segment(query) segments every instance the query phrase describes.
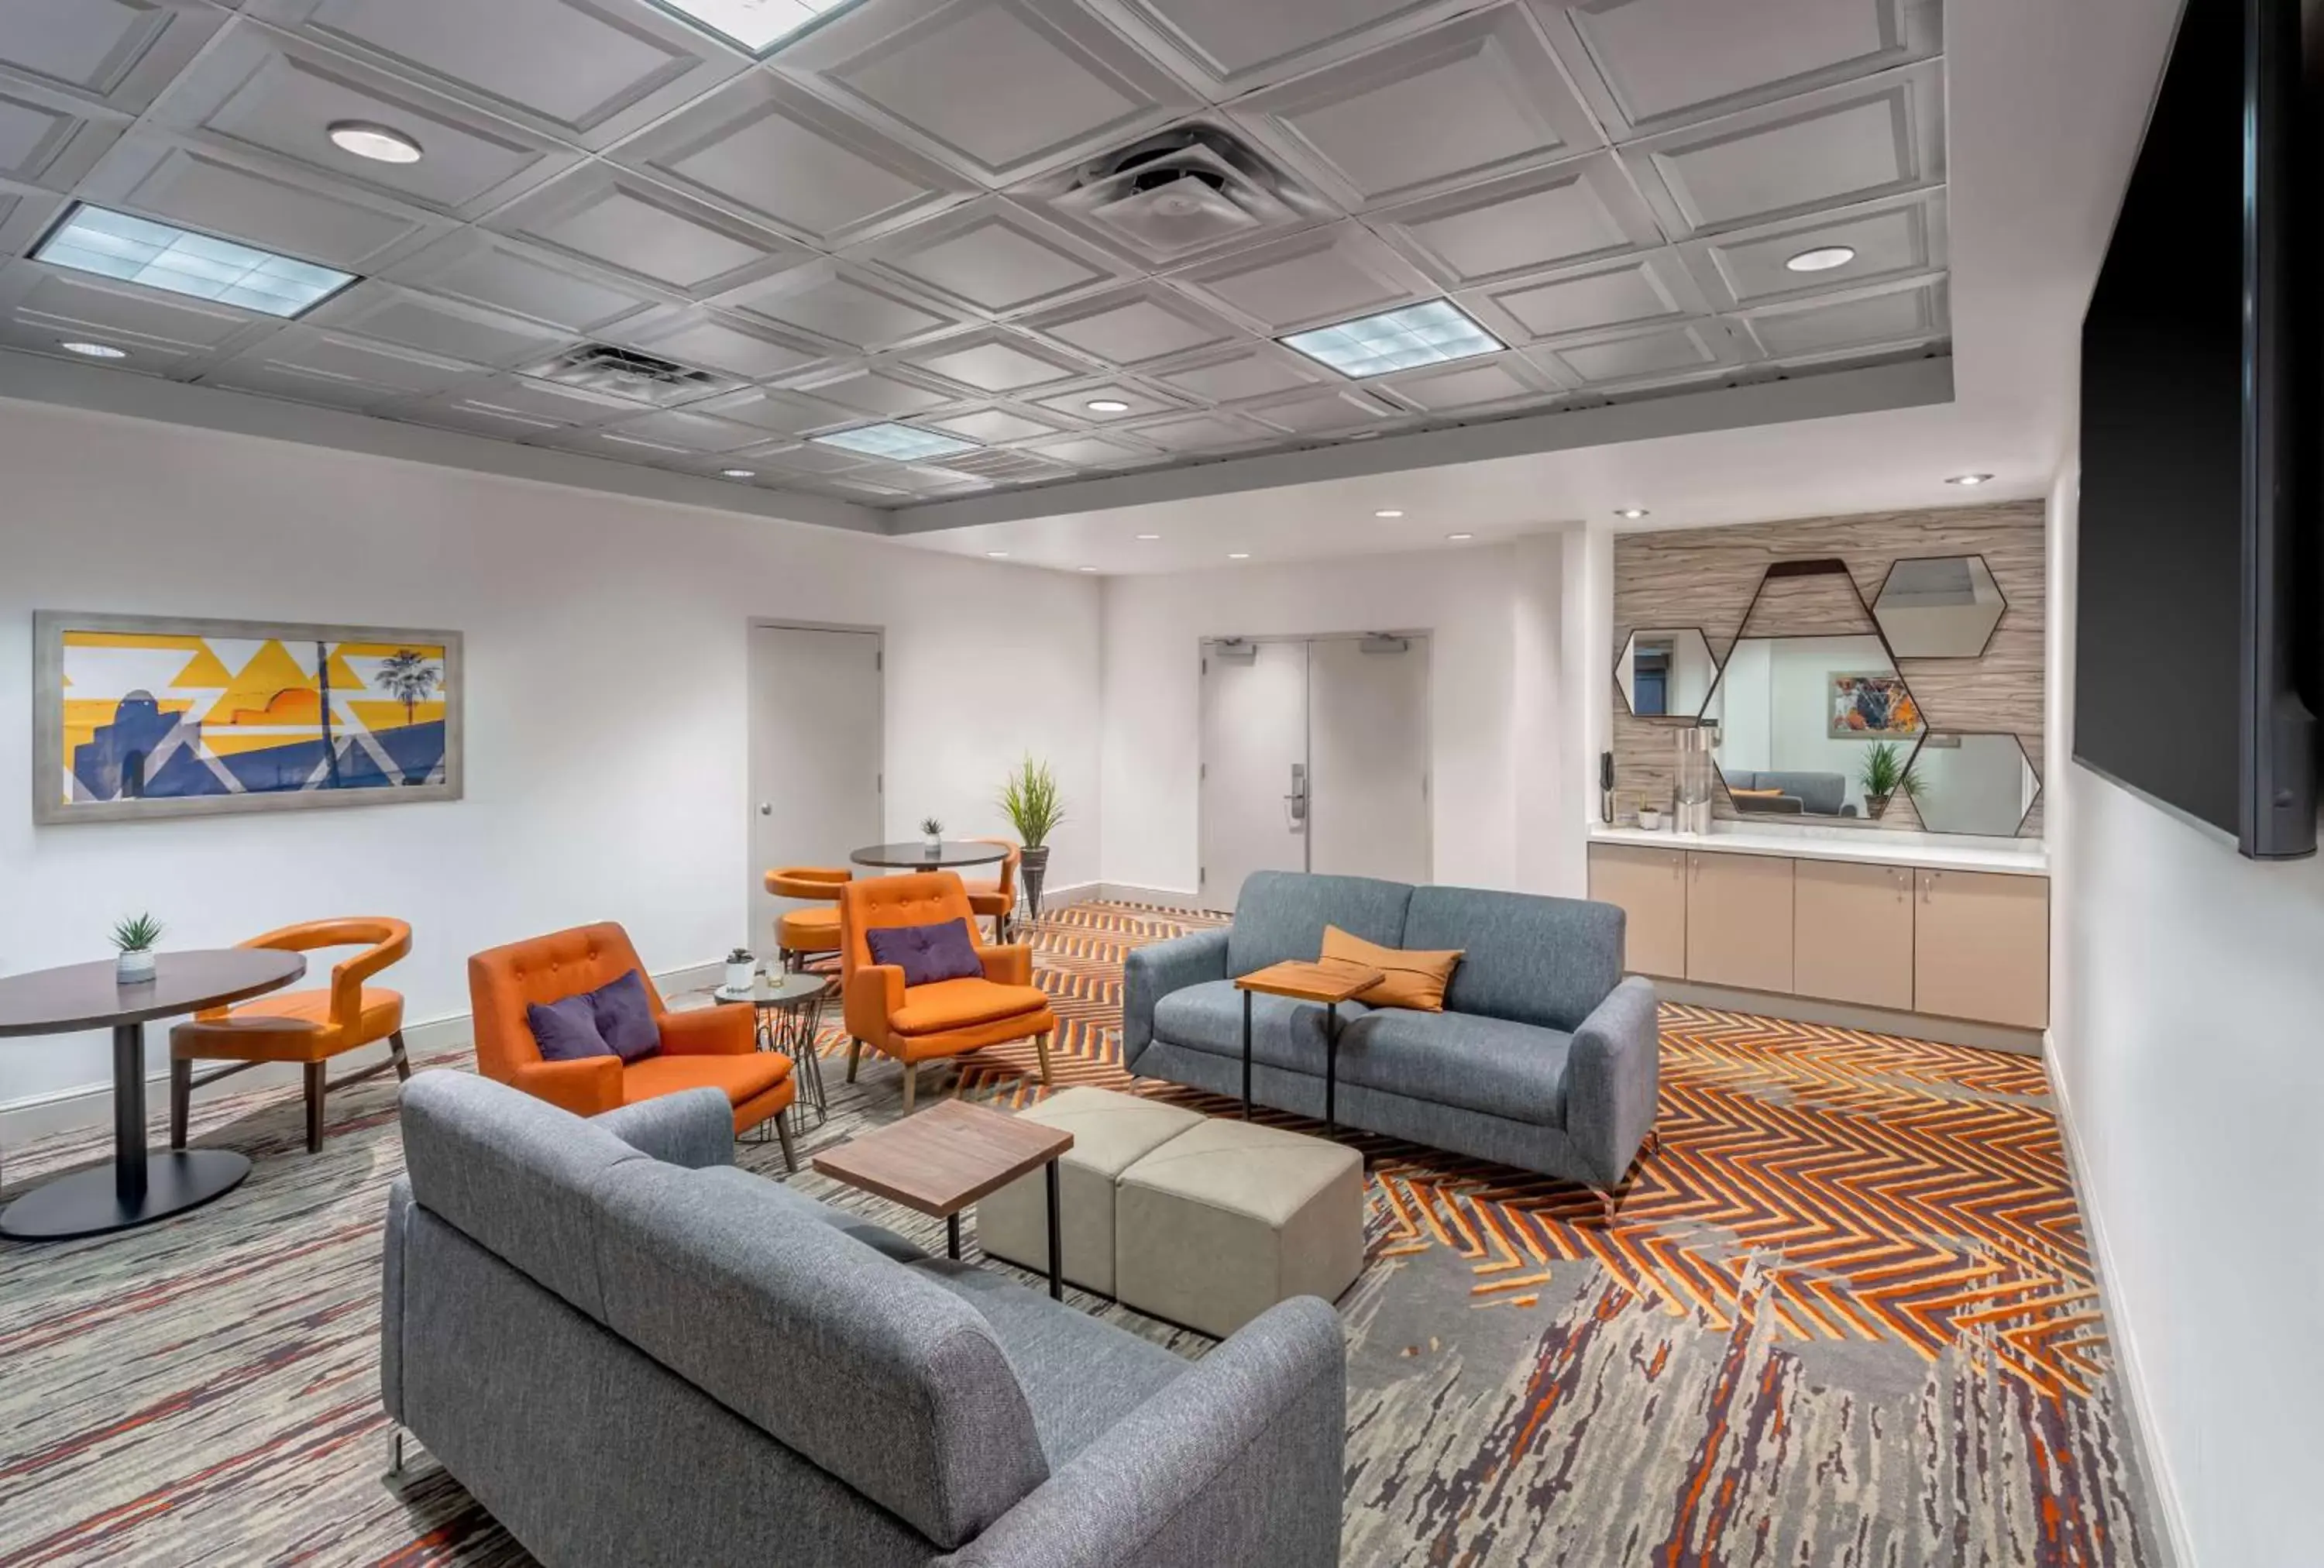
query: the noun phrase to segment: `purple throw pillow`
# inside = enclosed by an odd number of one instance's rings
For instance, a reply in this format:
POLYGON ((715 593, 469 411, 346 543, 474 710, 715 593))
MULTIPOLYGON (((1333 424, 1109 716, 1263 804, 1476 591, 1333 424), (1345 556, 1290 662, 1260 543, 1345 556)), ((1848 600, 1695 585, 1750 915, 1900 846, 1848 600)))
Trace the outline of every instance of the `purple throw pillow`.
POLYGON ((529 1022, 542 1059, 552 1061, 567 1061, 615 1054, 600 1031, 591 997, 584 993, 546 1005, 530 1004, 527 1010, 529 1022))
POLYGON ((982 977, 983 972, 966 919, 957 919, 929 925, 873 928, 865 934, 874 964, 902 967, 907 986, 917 986, 946 980, 982 977))
POLYGON ((661 1038, 649 993, 641 973, 634 969, 586 996, 594 1010, 596 1029, 608 1047, 628 1064, 659 1054, 661 1038))

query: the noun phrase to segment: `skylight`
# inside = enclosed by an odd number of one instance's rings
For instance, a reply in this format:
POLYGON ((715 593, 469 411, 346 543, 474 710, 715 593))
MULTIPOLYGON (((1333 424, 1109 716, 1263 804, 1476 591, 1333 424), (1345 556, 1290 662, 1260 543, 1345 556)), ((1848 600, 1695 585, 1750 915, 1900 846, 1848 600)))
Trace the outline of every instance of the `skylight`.
POLYGON ((899 423, 886 422, 849 429, 811 438, 813 441, 862 454, 905 463, 953 456, 979 449, 977 444, 899 423))
POLYGON ((680 14, 753 54, 761 55, 825 14, 853 4, 854 0, 658 0, 667 9, 680 14))
POLYGON ((33 260, 131 281, 183 295, 228 303, 281 318, 294 318, 355 281, 355 275, 83 203, 75 207, 34 253, 33 260))
POLYGON ((1450 301, 1440 299, 1282 337, 1282 344, 1351 378, 1362 378, 1501 351, 1506 346, 1450 301))

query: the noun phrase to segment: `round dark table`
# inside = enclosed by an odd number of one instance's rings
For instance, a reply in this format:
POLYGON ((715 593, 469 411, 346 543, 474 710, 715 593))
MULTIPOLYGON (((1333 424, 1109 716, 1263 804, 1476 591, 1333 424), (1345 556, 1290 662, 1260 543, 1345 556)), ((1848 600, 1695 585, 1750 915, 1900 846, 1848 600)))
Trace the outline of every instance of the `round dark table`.
POLYGON ((1004 860, 1010 852, 1003 845, 978 841, 945 841, 932 849, 923 839, 907 842, 863 846, 850 853, 851 862, 866 866, 923 872, 995 863, 1004 860))
POLYGON ((58 1240, 106 1233, 143 1225, 203 1204, 238 1185, 251 1170, 246 1156, 228 1150, 152 1150, 146 1148, 143 1025, 148 1020, 188 1014, 278 990, 306 973, 307 962, 300 954, 263 949, 237 948, 160 954, 153 980, 128 985, 118 983, 110 960, 0 978, 0 1037, 63 1034, 110 1027, 114 1039, 115 1157, 108 1166, 77 1171, 36 1186, 0 1212, 0 1235, 19 1240, 58 1240))
POLYGON ((821 973, 784 972, 758 975, 749 992, 732 992, 721 985, 710 992, 717 1004, 749 1004, 754 1008, 761 1049, 779 1050, 793 1062, 796 1096, 789 1110, 794 1131, 805 1131, 804 1113, 811 1106, 816 1111, 818 1127, 827 1119, 827 1097, 821 1075, 817 1043, 824 1002, 836 988, 835 976, 821 973))

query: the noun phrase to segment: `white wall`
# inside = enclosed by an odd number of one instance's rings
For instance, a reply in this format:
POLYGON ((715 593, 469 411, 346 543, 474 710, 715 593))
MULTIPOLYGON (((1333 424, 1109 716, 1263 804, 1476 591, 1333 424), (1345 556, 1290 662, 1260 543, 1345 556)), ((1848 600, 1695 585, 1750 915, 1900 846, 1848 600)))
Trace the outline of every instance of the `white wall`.
MULTIPOLYGON (((48 608, 448 628, 465 632, 468 686, 466 797, 462 802, 34 829, 22 792, 0 821, 0 973, 102 957, 105 930, 123 913, 152 908, 179 946, 226 945, 276 925, 331 913, 384 912, 412 921, 416 951, 391 977, 418 1020, 466 1012, 465 957, 480 947, 591 919, 622 920, 655 971, 711 962, 747 934, 747 624, 754 616, 885 627, 888 831, 899 838, 932 812, 959 833, 1001 829, 991 798, 1003 770, 1028 748, 1056 765, 1072 818, 1056 840, 1052 886, 1098 879, 1099 586, 1073 576, 989 565, 836 531, 232 435, 10 401, 0 410, 0 780, 30 779, 32 610, 48 608)), ((0 1104, 108 1077, 106 1042, 85 1037, 0 1049, 0 1104)))
POLYGON ((2324 1405, 2324 1345, 2314 1327, 2324 1292, 2324 861, 2262 865, 2070 761, 2076 483, 2069 475, 2052 501, 2052 712, 2048 828, 2054 857, 2052 1067, 2078 1154, 2082 1199, 2108 1287, 2112 1337, 2140 1412, 2183 1568, 2299 1568, 2315 1562, 2312 1493, 2324 1451, 2312 1414, 2324 1405))

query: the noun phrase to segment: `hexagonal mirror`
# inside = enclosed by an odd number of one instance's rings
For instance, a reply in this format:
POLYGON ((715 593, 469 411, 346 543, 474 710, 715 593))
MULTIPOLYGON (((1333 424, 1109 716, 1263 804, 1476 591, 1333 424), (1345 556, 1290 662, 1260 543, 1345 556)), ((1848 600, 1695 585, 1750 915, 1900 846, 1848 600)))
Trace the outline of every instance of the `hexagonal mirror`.
POLYGON ((1718 669, 1704 634, 1698 628, 1634 631, 1617 660, 1616 681, 1629 713, 1636 717, 1692 719, 1700 714, 1717 678, 1718 669))
POLYGON ((1896 789, 1923 728, 1917 706, 1877 636, 1868 633, 1740 639, 1729 653, 1702 718, 1719 726, 1712 756, 1739 816, 1867 823, 1879 818, 1896 789))
POLYGON ((1983 653, 2008 605, 1986 561, 1979 555, 1902 559, 1894 564, 1872 610, 1895 654, 1900 658, 1976 658, 1983 653))
POLYGON ((1924 826, 1935 832, 2005 837, 2017 835, 2041 793, 2041 780, 2017 736, 2008 733, 1957 733, 1931 732, 1913 759, 1904 787, 1924 826))

